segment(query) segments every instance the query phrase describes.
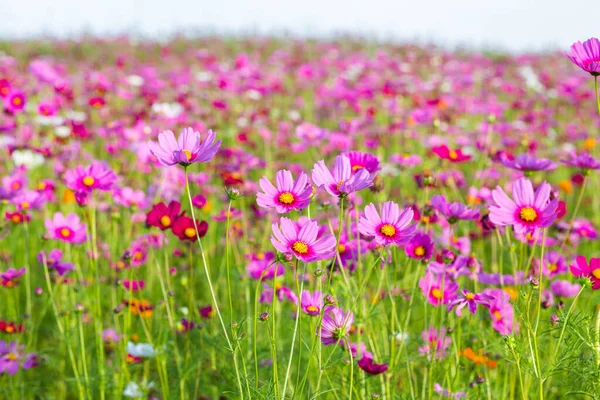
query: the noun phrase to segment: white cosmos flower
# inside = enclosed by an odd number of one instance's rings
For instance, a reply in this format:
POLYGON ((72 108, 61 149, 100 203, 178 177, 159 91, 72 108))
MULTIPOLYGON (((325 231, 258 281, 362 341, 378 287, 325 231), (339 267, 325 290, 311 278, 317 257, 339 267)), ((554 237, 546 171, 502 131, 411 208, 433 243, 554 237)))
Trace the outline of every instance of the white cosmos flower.
POLYGON ((45 159, 42 155, 33 151, 25 149, 26 150, 14 150, 12 153, 12 159, 16 166, 25 166, 29 168, 34 168, 43 164, 45 159))
POLYGON ((142 86, 144 82, 144 78, 138 75, 131 75, 126 78, 129 85, 136 87, 138 87, 142 86))
POLYGON ((155 356, 155 351, 152 345, 147 343, 141 343, 135 344, 132 342, 128 342, 127 347, 128 354, 135 357, 139 357, 146 358, 155 356))
POLYGON ((54 132, 57 137, 64 138, 68 137, 71 134, 72 130, 70 127, 66 126, 59 126, 55 128, 55 132, 54 132))
POLYGON ((147 383, 144 381, 141 386, 134 382, 130 382, 126 387, 123 392, 123 396, 128 397, 134 398, 143 396, 145 392, 154 387, 154 382, 147 383))

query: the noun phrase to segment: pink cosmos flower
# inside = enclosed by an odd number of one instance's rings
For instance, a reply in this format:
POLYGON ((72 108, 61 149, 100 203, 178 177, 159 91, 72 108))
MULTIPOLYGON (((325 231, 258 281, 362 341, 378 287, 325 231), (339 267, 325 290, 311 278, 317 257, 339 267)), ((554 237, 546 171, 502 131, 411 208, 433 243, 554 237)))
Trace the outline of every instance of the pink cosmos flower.
POLYGON ((365 215, 360 218, 358 227, 361 234, 370 237, 374 237, 377 244, 384 246, 392 244, 399 246, 404 245, 414 236, 416 229, 416 224, 410 225, 413 220, 414 212, 412 208, 405 208, 401 213, 399 207, 395 202, 388 201, 383 204, 380 217, 375 206, 371 203, 365 207, 365 215))
POLYGON ((373 155, 369 153, 364 153, 360 151, 353 151, 342 154, 349 158, 351 166, 352 171, 354 174, 362 169, 366 169, 370 174, 373 179, 377 173, 381 168, 379 164, 379 160, 373 155))
POLYGON ((294 182, 294 180, 291 172, 287 170, 281 170, 276 173, 276 187, 265 177, 261 178, 259 182, 260 186, 264 193, 260 192, 257 193, 257 203, 260 207, 267 208, 274 208, 279 213, 286 213, 292 210, 303 210, 310 202, 310 198, 312 194, 312 188, 308 181, 308 176, 302 171, 294 182))
POLYGON ((38 252, 37 258, 39 262, 43 264, 45 262, 48 268, 56 270, 59 275, 62 276, 70 271, 75 270, 75 266, 73 264, 62 261, 63 253, 58 249, 52 249, 47 256, 42 250, 39 254, 38 252))
POLYGON ((323 294, 317 290, 311 294, 308 290, 303 290, 301 297, 301 307, 305 313, 312 316, 319 315, 321 310, 324 305, 323 294))
POLYGON ((433 253, 434 243, 429 235, 420 233, 416 233, 416 235, 406 244, 405 249, 405 253, 408 257, 416 259, 425 260, 430 259, 433 253))
POLYGON ((592 285, 592 289, 596 290, 600 289, 600 258, 590 258, 589 265, 587 262, 586 257, 581 255, 576 258, 574 263, 570 267, 572 274, 577 277, 587 277, 591 279, 592 285))
POLYGON ((581 288, 581 285, 571 283, 567 281, 561 280, 557 280, 550 283, 550 288, 553 294, 558 297, 568 298, 573 297, 578 293, 581 288))
POLYGON ((512 191, 514 200, 510 199, 503 190, 499 187, 492 191, 492 196, 496 205, 489 205, 490 213, 490 219, 496 226, 508 226, 512 225, 517 233, 531 232, 539 228, 545 228, 549 226, 555 221, 558 204, 558 199, 550 200, 551 187, 548 183, 543 182, 534 193, 531 182, 525 178, 521 178, 513 184, 512 191))
POLYGON ((124 279, 122 283, 123 287, 128 291, 136 292, 144 288, 145 286, 145 281, 143 280, 134 280, 124 279))
POLYGON ((424 345, 418 349, 420 354, 426 356, 432 360, 437 359, 443 359, 445 356, 448 348, 452 342, 452 339, 446 335, 447 330, 445 327, 441 327, 438 332, 433 326, 427 330, 422 332, 422 337, 424 341, 424 345))
POLYGON ((25 107, 27 101, 25 95, 21 91, 17 90, 11 90, 8 95, 4 99, 4 104, 6 109, 13 113, 17 113, 23 111, 25 107))
POLYGON ((436 275, 428 271, 425 276, 419 280, 419 287, 421 288, 422 292, 427 298, 429 303, 435 306, 438 306, 442 304, 447 304, 456 298, 456 293, 458 289, 458 286, 455 282, 451 281, 449 277, 445 278, 441 275, 436 275))
POLYGON ((175 140, 175 136, 173 132, 169 130, 162 132, 158 137, 158 143, 151 141, 148 142, 148 146, 152 155, 154 155, 162 165, 167 166, 178 164, 186 167, 197 162, 208 162, 212 160, 221 145, 221 140, 215 142, 216 134, 210 129, 205 140, 201 141, 200 133, 190 128, 184 128, 180 134, 178 140, 175 140))
POLYGON ((489 308, 490 317, 492 318, 492 327, 502 335, 511 335, 516 328, 514 320, 514 310, 509 301, 510 297, 507 293, 500 289, 485 289, 482 294, 483 296, 488 297, 484 304, 489 308))
MULTIPOLYGON (((325 309, 321 327, 321 340, 324 345, 336 344, 340 344, 346 336, 347 336, 354 321, 354 314, 349 310, 345 312, 342 308, 333 307, 328 305, 325 309)), ((319 332, 317 327, 317 334, 319 332)))
POLYGON ((94 190, 109 191, 117 179, 117 177, 114 172, 103 163, 99 162, 93 162, 92 164, 86 167, 78 166, 75 169, 69 170, 65 173, 65 181, 67 186, 76 192, 90 192, 94 190))
POLYGON ((292 254, 298 259, 304 262, 308 262, 325 259, 332 257, 335 253, 336 241, 335 237, 331 234, 324 235, 317 239, 319 228, 318 224, 315 220, 310 220, 301 227, 287 218, 283 217, 280 220, 280 224, 274 223, 272 227, 273 236, 271 236, 271 242, 276 249, 282 253, 292 254))
POLYGON ((591 38, 582 43, 579 41, 575 42, 571 47, 571 54, 566 54, 569 59, 583 70, 594 76, 600 76, 600 40, 596 38, 591 38))
POLYGON ((460 317, 462 314, 462 309, 466 306, 468 306, 468 310, 473 314, 475 314, 478 304, 482 303, 483 298, 480 294, 471 292, 463 289, 462 292, 462 296, 457 297, 457 298, 449 303, 448 307, 448 311, 451 311, 454 307, 456 315, 460 317))
POLYGON ((338 197, 344 197, 347 195, 361 190, 372 185, 374 179, 366 169, 360 169, 353 175, 350 159, 342 154, 336 157, 333 171, 330 171, 323 160, 316 163, 312 172, 312 180, 318 187, 324 189, 333 196, 338 197))
POLYGON ((435 195, 431 200, 431 204, 435 210, 444 215, 450 224, 455 223, 460 220, 474 220, 479 218, 479 211, 475 209, 472 209, 458 202, 448 202, 443 195, 435 195))
POLYGON ((463 154, 461 149, 453 150, 449 149, 447 145, 442 145, 431 148, 432 150, 439 158, 449 160, 450 162, 457 163, 470 160, 472 156, 463 154))
POLYGON ((278 276, 285 274, 285 268, 281 263, 275 262, 276 258, 275 254, 272 252, 265 252, 267 253, 262 253, 247 255, 251 262, 246 267, 246 271, 251 279, 258 280, 262 278, 264 280, 272 279, 275 275, 276 272, 278 276))
POLYGON ((46 219, 45 224, 49 238, 51 239, 55 239, 70 243, 82 243, 86 241, 86 228, 85 224, 81 222, 79 216, 73 212, 65 217, 61 212, 56 212, 52 219, 46 219))

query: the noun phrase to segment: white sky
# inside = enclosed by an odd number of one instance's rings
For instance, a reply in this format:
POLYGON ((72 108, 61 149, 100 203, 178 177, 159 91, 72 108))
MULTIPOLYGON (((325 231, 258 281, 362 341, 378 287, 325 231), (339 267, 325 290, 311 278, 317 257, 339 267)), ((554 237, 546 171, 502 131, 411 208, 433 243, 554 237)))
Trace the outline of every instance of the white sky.
POLYGON ((600 0, 420 0, 193 0, 0 0, 0 38, 54 35, 64 37, 88 32, 98 35, 131 32, 159 38, 182 30, 224 33, 291 33, 301 36, 326 36, 336 32, 365 35, 373 38, 432 42, 449 46, 492 47, 513 50, 540 50, 554 48, 566 50, 572 42, 600 36, 600 0))

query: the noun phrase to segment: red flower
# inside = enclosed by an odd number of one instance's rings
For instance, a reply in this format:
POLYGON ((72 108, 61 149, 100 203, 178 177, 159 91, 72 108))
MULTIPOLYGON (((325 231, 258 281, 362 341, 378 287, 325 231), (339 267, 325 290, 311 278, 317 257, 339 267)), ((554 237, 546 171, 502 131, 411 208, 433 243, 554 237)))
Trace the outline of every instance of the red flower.
POLYGON ((196 224, 198 229, 198 235, 196 234, 196 230, 194 226, 194 221, 190 218, 186 216, 181 216, 176 219, 172 226, 172 231, 180 240, 197 241, 197 236, 202 237, 207 233, 208 225, 206 221, 200 221, 196 220, 196 224))
POLYGON ((432 148, 433 153, 434 153, 443 159, 449 160, 450 162, 457 163, 470 160, 471 159, 471 155, 464 155, 460 149, 454 150, 450 150, 446 145, 437 146, 432 148))
POLYGON ((368 356, 363 356, 357 363, 360 368, 367 373, 371 375, 375 375, 380 374, 388 370, 388 364, 375 364, 372 359, 367 357, 368 356))
POLYGON ((159 229, 164 230, 172 227, 172 226, 177 219, 184 214, 179 214, 180 212, 181 204, 176 201, 171 201, 168 206, 161 202, 153 206, 146 216, 146 225, 158 227, 159 229))
POLYGON ((11 212, 6 212, 5 215, 6 219, 11 221, 14 224, 19 224, 30 220, 30 216, 19 212, 9 213, 11 212))

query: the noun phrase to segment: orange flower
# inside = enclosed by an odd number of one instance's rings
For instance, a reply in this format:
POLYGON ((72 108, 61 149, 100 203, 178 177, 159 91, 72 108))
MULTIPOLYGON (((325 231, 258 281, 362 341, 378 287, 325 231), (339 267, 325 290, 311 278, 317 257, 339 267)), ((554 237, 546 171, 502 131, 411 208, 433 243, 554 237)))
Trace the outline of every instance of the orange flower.
POLYGON ((497 361, 489 359, 488 357, 484 355, 481 349, 476 354, 471 348, 467 348, 459 354, 472 361, 477 365, 484 365, 490 368, 495 368, 497 365, 497 361))

